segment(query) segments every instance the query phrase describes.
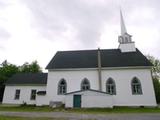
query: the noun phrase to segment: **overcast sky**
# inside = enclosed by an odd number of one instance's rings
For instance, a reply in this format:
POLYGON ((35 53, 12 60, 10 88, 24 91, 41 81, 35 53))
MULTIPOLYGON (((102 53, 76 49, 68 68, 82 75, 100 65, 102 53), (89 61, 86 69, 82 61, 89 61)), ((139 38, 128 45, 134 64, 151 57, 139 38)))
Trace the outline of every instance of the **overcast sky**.
POLYGON ((121 6, 122 11, 128 33, 132 35, 132 40, 135 41, 136 47, 144 54, 149 54, 154 56, 160 59, 160 0, 0 0, 0 64, 5 60, 9 62, 17 65, 21 65, 25 62, 30 62, 34 60, 37 60, 42 68, 46 68, 45 67, 57 51, 70 50, 95 49, 99 47, 103 49, 112 49, 118 48, 118 35, 120 35, 120 18, 119 11, 121 6))

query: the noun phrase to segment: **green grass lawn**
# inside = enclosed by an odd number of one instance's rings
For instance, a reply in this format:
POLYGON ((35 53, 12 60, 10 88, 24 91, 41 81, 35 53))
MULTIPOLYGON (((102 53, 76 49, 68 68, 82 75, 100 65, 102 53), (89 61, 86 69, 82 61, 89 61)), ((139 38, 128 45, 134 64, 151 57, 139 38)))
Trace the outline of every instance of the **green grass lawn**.
POLYGON ((115 113, 160 113, 160 108, 137 108, 123 107, 116 107, 112 109, 110 108, 98 108, 100 109, 95 108, 89 109, 70 109, 66 110, 69 112, 84 113, 88 113, 88 114, 90 113, 97 114, 101 113, 99 114, 115 113))
POLYGON ((37 118, 33 117, 35 118, 27 117, 19 117, 5 116, 0 116, 0 120, 65 120, 67 119, 57 118, 37 118))
POLYGON ((2 104, 0 107, 0 111, 14 111, 29 112, 52 112, 57 111, 64 112, 68 112, 83 113, 103 113, 101 114, 110 113, 160 113, 160 108, 137 108, 123 107, 107 108, 98 108, 82 109, 72 109, 56 108, 51 108, 47 106, 42 107, 28 106, 2 106, 2 104))
POLYGON ((34 111, 37 112, 51 112, 56 110, 47 106, 42 107, 28 106, 0 106, 0 111, 16 111, 29 112, 27 111, 34 112, 34 111))

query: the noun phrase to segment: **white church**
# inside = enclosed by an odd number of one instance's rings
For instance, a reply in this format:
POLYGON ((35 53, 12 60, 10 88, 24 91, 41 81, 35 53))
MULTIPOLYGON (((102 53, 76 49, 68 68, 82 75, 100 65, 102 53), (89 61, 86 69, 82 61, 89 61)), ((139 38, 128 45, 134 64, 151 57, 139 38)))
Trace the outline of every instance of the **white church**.
POLYGON ((152 106, 152 107, 157 106, 155 96, 152 80, 151 69, 152 65, 142 53, 135 47, 135 43, 132 41, 131 36, 127 33, 122 15, 121 13, 121 34, 118 38, 119 46, 117 49, 104 49, 86 50, 64 51, 58 51, 49 63, 46 68, 48 71, 48 73, 29 73, 17 74, 11 77, 6 83, 3 100, 3 104, 21 104, 25 103, 30 104, 34 104, 38 106, 48 105, 57 106, 61 104, 64 104, 66 108, 104 108, 108 107, 111 108, 115 106, 143 106, 147 107, 152 106))

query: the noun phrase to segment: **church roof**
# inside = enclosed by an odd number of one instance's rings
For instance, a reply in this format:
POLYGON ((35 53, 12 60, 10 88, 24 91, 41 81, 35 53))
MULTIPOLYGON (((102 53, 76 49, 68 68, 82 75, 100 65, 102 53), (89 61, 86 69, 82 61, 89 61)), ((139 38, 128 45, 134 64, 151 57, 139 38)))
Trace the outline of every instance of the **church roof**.
POLYGON ((47 83, 47 73, 18 73, 14 75, 10 78, 9 78, 5 84, 8 85, 25 85, 23 84, 28 85, 46 85, 47 83))
MULTIPOLYGON (((60 51, 55 54, 57 55, 55 55, 47 66, 46 69, 60 69, 79 68, 97 68, 98 66, 98 50, 82 50, 78 51, 60 51)), ((137 49, 136 48, 136 52, 127 52, 123 53, 119 50, 121 49, 102 49, 100 50, 101 58, 101 66, 104 67, 124 67, 143 66, 152 66, 152 65, 148 59, 137 49)))
POLYGON ((98 90, 90 89, 86 89, 88 90, 80 90, 67 93, 64 95, 68 95, 82 92, 87 92, 88 91, 100 93, 109 95, 111 94, 109 94, 106 92, 105 92, 98 90))

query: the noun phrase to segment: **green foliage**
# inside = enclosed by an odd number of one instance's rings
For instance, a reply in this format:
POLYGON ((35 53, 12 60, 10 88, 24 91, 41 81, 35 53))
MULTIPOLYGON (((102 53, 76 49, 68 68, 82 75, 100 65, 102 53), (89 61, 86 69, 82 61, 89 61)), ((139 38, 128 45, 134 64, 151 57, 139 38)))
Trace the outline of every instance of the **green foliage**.
POLYGON ((13 75, 17 73, 21 73, 28 72, 33 73, 42 72, 42 71, 37 61, 34 61, 30 64, 26 62, 27 63, 25 63, 21 66, 17 66, 13 64, 7 62, 7 60, 5 60, 0 66, 0 101, 2 101, 3 94, 4 88, 4 84, 6 80, 7 80, 13 75))
POLYGON ((5 82, 8 78, 17 73, 31 72, 32 73, 42 72, 42 71, 37 61, 33 61, 31 64, 27 63, 27 62, 22 65, 23 66, 17 66, 13 64, 8 63, 6 60, 1 64, 0 71, 0 82, 5 82))
POLYGON ((160 77, 160 60, 155 58, 155 57, 148 55, 147 56, 147 57, 153 65, 152 70, 153 76, 156 77, 160 77))
POLYGON ((19 68, 15 65, 11 64, 6 61, 4 61, 1 66, 0 69, 0 79, 1 83, 3 81, 5 81, 14 74, 19 72, 19 68))
POLYGON ((33 73, 42 72, 40 67, 37 61, 33 61, 30 65, 28 62, 24 63, 21 67, 20 65, 20 71, 24 73, 25 72, 26 73, 30 72, 33 73))
POLYGON ((160 103, 160 60, 155 58, 155 57, 148 55, 147 57, 153 65, 152 69, 153 81, 154 88, 155 92, 156 98, 157 103, 160 103))
POLYGON ((5 85, 4 87, 4 85, 5 81, 14 74, 18 73, 19 72, 19 68, 15 65, 9 63, 5 60, 1 65, 0 70, 0 101, 2 101, 2 99, 5 85))
POLYGON ((158 78, 154 77, 153 79, 153 83, 155 92, 156 98, 157 103, 160 103, 160 83, 158 78))
POLYGON ((4 87, 5 87, 3 83, 3 82, 0 81, 0 101, 2 101, 4 91, 4 87))

